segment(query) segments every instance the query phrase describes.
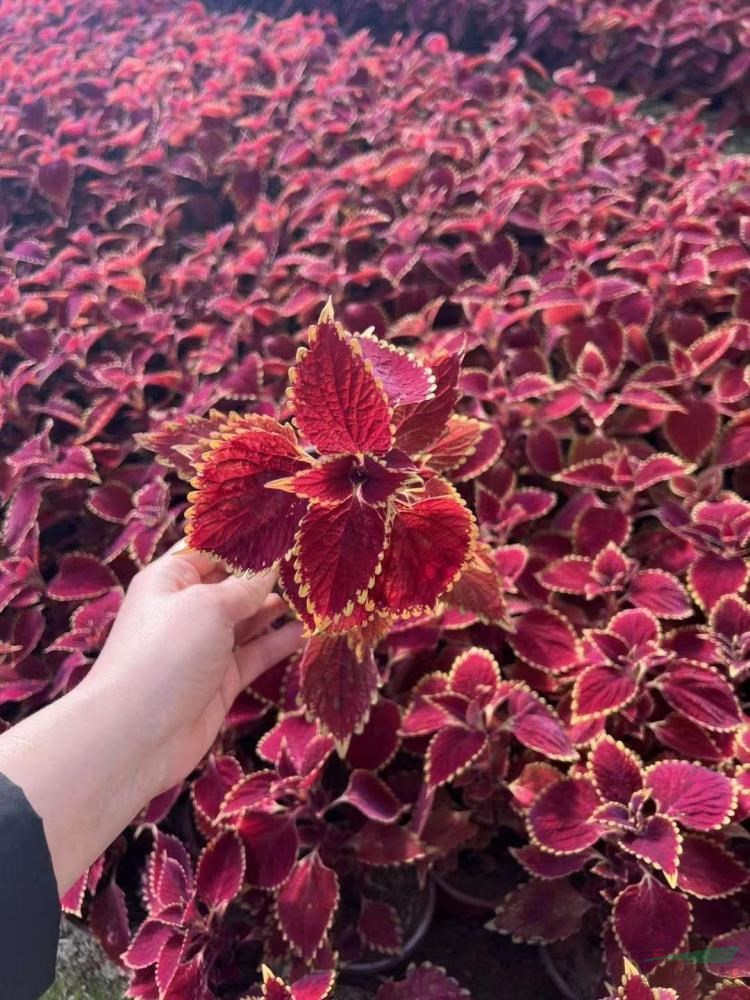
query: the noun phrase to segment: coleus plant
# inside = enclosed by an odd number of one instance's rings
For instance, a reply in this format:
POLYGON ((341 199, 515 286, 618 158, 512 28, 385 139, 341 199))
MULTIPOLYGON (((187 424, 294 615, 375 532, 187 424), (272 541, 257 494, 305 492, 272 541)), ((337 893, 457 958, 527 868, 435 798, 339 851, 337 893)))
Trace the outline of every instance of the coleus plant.
POLYGON ((400 620, 428 614, 471 564, 477 532, 472 512, 443 472, 457 482, 468 481, 494 462, 502 448, 502 435, 488 423, 454 413, 461 354, 440 354, 425 365, 367 331, 353 336, 335 322, 330 304, 308 334, 309 348, 301 348, 290 371, 289 426, 262 415, 213 414, 200 422, 187 417, 141 439, 166 464, 176 455, 178 469, 188 460, 194 473, 187 514, 189 545, 216 557, 234 572, 257 572, 279 564, 282 587, 308 629, 311 638, 301 663, 301 697, 308 710, 343 744, 364 726, 381 680, 371 649, 400 620))
MULTIPOLYGON (((744 118, 748 111, 746 28, 742 0, 720 4, 714 0, 691 3, 687 21, 684 6, 671 1, 655 6, 640 2, 627 9, 605 6, 593 0, 536 3, 505 0, 462 0, 449 6, 436 0, 408 3, 403 0, 381 0, 363 7, 340 0, 284 0, 277 6, 265 0, 244 0, 243 7, 263 10, 276 16, 287 16, 299 10, 332 12, 347 32, 367 29, 386 41, 402 30, 428 34, 429 43, 436 47, 452 46, 472 50, 500 42, 520 61, 546 77, 548 71, 577 62, 596 73, 599 82, 607 86, 624 87, 655 97, 720 95, 731 118, 744 118)), ((229 9, 228 0, 210 0, 214 9, 229 9)), ((601 91, 592 90, 591 100, 606 100, 601 91)))

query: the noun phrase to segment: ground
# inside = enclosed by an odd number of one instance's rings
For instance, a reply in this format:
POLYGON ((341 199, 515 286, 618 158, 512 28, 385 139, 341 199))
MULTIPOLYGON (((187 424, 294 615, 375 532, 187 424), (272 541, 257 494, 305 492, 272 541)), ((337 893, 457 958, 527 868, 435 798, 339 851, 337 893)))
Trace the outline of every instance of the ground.
POLYGON ((106 957, 98 944, 88 932, 75 926, 67 920, 63 920, 58 955, 58 979, 42 1000, 123 1000, 126 984, 116 968, 106 957))

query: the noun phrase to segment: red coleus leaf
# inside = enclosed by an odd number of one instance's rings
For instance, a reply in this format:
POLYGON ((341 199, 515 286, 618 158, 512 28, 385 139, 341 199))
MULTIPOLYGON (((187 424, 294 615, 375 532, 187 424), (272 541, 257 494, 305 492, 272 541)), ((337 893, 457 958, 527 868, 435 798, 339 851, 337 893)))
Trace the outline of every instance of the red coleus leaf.
POLYGON ((200 466, 198 476, 194 482, 193 507, 189 510, 188 541, 193 548, 211 553, 236 569, 243 571, 258 571, 272 565, 292 547, 295 532, 307 504, 283 491, 266 489, 266 483, 292 474, 305 466, 304 456, 298 451, 293 432, 270 418, 252 415, 244 418, 230 419, 219 437, 212 439, 210 452, 200 466))
POLYGON ((59 205, 65 205, 68 201, 74 184, 74 168, 72 163, 67 159, 60 156, 51 159, 39 165, 37 181, 40 191, 51 201, 59 205))
POLYGON ((295 572, 301 579, 304 593, 308 593, 308 602, 318 621, 324 622, 342 613, 347 616, 352 614, 356 603, 362 604, 373 584, 384 553, 387 529, 387 514, 384 509, 372 507, 352 497, 346 502, 330 507, 317 504, 311 507, 301 522, 296 548, 295 572))
POLYGON ((363 729, 376 696, 380 679, 371 650, 367 650, 361 659, 351 650, 345 637, 337 636, 332 637, 316 636, 309 640, 301 661, 301 694, 306 707, 340 744, 346 744, 354 733, 363 729))
POLYGON ((385 393, 376 379, 371 365, 365 360, 360 342, 348 336, 332 322, 332 315, 324 312, 319 325, 310 328, 309 349, 302 351, 295 367, 289 371, 292 384, 291 398, 296 423, 303 437, 322 454, 386 452, 392 444, 391 413, 385 393))
POLYGON ((716 453, 716 463, 723 466, 735 466, 742 465, 750 461, 750 416, 746 413, 742 413, 737 417, 726 427, 716 453))
POLYGON ((404 806, 384 781, 369 772, 361 770, 354 770, 350 776, 347 787, 337 801, 345 802, 353 806, 369 819, 382 823, 395 822, 404 810, 404 806))
POLYGON ((454 662, 448 680, 448 685, 451 690, 466 697, 469 701, 476 702, 479 706, 484 707, 491 703, 501 688, 502 682, 500 668, 494 657, 486 650, 474 647, 462 653, 454 662))
POLYGON ((618 1000, 674 1000, 674 997, 668 994, 665 996, 664 991, 658 992, 650 987, 647 979, 636 972, 632 972, 623 974, 621 985, 618 990, 617 994, 618 1000))
POLYGON ((541 879, 557 879, 580 871, 588 861, 597 857, 596 852, 588 850, 570 854, 554 855, 546 852, 532 844, 519 848, 510 848, 510 852, 519 863, 532 875, 541 879))
POLYGON ((706 970, 715 976, 745 978, 750 976, 750 928, 742 927, 713 938, 710 942, 707 951, 706 970))
POLYGON ((201 774, 193 783, 191 789, 191 798, 196 812, 210 824, 215 823, 221 809, 224 798, 243 776, 242 768, 234 757, 227 755, 217 757, 210 757, 204 766, 201 774))
POLYGON ((450 475, 451 480, 458 483, 465 483, 478 477, 491 468, 497 462, 504 448, 505 440, 501 431, 496 425, 483 423, 480 427, 480 437, 471 454, 461 463, 452 468, 450 475))
POLYGON ((628 589, 627 597, 631 603, 660 617, 675 619, 690 618, 694 610, 689 594, 679 580, 661 569, 640 570, 633 578, 628 589))
POLYGON ((634 478, 634 488, 638 491, 643 491, 658 483, 684 473, 688 470, 685 463, 668 453, 657 453, 639 463, 634 478))
POLYGON ((469 1000, 469 993, 443 970, 426 963, 418 967, 411 966, 404 981, 398 982, 389 982, 380 987, 376 1000, 469 1000))
POLYGON ((132 496, 131 491, 125 484, 114 481, 110 481, 100 486, 94 487, 89 493, 86 500, 86 507, 99 518, 116 524, 123 524, 130 513, 132 508, 132 496))
POLYGON ((564 671, 576 665, 581 660, 581 649, 575 631, 562 615, 547 608, 536 608, 529 611, 520 619, 510 640, 515 652, 530 665, 555 673, 564 671))
POLYGON ((278 778, 277 772, 272 770, 259 770, 243 778, 227 792, 221 804, 220 817, 226 817, 236 815, 255 808, 261 808, 272 805, 274 800, 272 790, 278 778))
POLYGON ((92 931, 110 959, 117 962, 128 946, 130 938, 130 929, 125 894, 119 885, 112 878, 102 890, 98 891, 91 903, 89 917, 92 931))
POLYGON ((163 947, 174 933, 174 928, 168 924, 158 920, 146 920, 139 928, 125 953, 122 957, 122 961, 128 969, 137 969, 146 968, 156 963, 163 947))
POLYGON ((569 761, 577 759, 578 755, 555 711, 538 695, 523 685, 515 684, 508 695, 508 727, 518 741, 528 748, 536 751, 551 759, 569 761))
POLYGON ((369 718, 362 732, 353 736, 349 745, 347 760, 352 767, 372 771, 376 771, 385 766, 394 756, 400 744, 401 713, 397 703, 381 697, 372 708, 369 718))
POLYGON ((446 472, 463 464, 473 455, 482 435, 483 425, 477 420, 458 414, 453 414, 449 418, 441 435, 430 447, 429 453, 425 456, 427 464, 436 472, 446 472))
POLYGON ((587 667, 576 677, 573 690, 573 721, 585 720, 609 715, 629 704, 637 693, 638 687, 634 677, 630 674, 613 665, 606 664, 587 667))
POLYGON ((679 893, 666 887, 652 876, 646 874, 638 884, 629 886, 621 892, 615 901, 613 911, 613 928, 620 947, 636 966, 645 970, 657 968, 660 963, 657 959, 665 959, 680 951, 687 937, 691 924, 691 907, 689 901, 679 893))
POLYGON ((719 843, 692 834, 684 837, 677 879, 678 887, 689 894, 706 899, 720 898, 737 892, 746 884, 750 875, 745 867, 734 857, 730 851, 719 843))
POLYGON ((299 841, 293 820, 283 813, 277 814, 254 812, 247 812, 236 828, 245 845, 246 861, 245 877, 249 885, 264 889, 276 888, 285 881, 291 870, 296 858, 299 841))
POLYGON ((453 779, 470 765, 481 753, 487 744, 486 735, 482 732, 462 726, 450 725, 437 732, 431 741, 425 759, 425 775, 429 786, 439 786, 453 779))
POLYGON ((662 745, 678 753, 682 756, 701 759, 707 762, 719 762, 722 758, 717 745, 704 728, 679 713, 671 712, 664 719, 652 724, 652 729, 662 745))
POLYGON ((190 482, 195 476, 198 464, 206 451, 212 434, 219 432, 227 419, 225 415, 213 410, 208 418, 190 414, 179 419, 162 424, 150 432, 138 436, 138 443, 155 453, 157 461, 175 471, 182 478, 190 482))
POLYGON ((486 926, 501 933, 511 934, 514 941, 543 944, 566 939, 580 928, 582 918, 591 906, 591 902, 573 888, 566 877, 552 880, 531 880, 510 893, 497 910, 494 919, 486 926))
POLYGON ((664 425, 664 431, 670 445, 681 456, 691 462, 698 462, 712 447, 717 437, 720 426, 720 415, 715 405, 706 399, 691 399, 683 402, 685 413, 674 410, 667 414, 664 425))
POLYGON ((693 562, 688 571, 688 581, 693 595, 701 607, 709 612, 723 596, 736 594, 742 591, 750 575, 746 562, 741 556, 724 556, 713 553, 704 553, 693 562))
MULTIPOLYGON (((749 986, 737 980, 732 981, 726 980, 720 984, 706 996, 706 1000, 750 1000, 750 986, 749 986)), ((724 959, 720 959, 709 971, 715 971, 714 975, 724 975, 718 970, 724 959)))
POLYGON ((307 961, 312 959, 320 947, 335 916, 339 900, 339 885, 337 875, 321 861, 316 851, 297 862, 279 891, 277 899, 277 913, 280 927, 295 952, 307 961))
POLYGON ((408 469, 391 468, 369 455, 365 455, 361 462, 353 455, 326 457, 313 466, 298 473, 289 479, 270 484, 274 488, 281 488, 300 497, 312 500, 319 504, 335 506, 353 499, 375 506, 382 506, 414 476, 408 469))
POLYGON ((360 938, 367 948, 386 954, 399 954, 401 950, 403 934, 400 918, 395 908, 387 903, 380 901, 363 898, 357 926, 357 931, 360 938))
POLYGON ((660 761, 650 767, 645 774, 644 787, 650 791, 660 812, 677 820, 683 825, 695 830, 706 831, 718 828, 728 821, 736 806, 736 792, 731 780, 724 775, 703 766, 685 761, 660 761))
POLYGON ((427 450, 441 435, 443 428, 454 408, 458 398, 457 385, 461 359, 459 354, 443 354, 428 365, 435 380, 435 391, 433 397, 423 402, 399 407, 395 415, 396 427, 395 446, 410 454, 416 454, 427 450))
POLYGON ((388 543, 382 563, 382 569, 374 587, 373 596, 378 607, 398 615, 430 610, 439 598, 459 577, 471 553, 476 531, 473 516, 460 498, 446 483, 436 479, 428 483, 427 495, 409 506, 396 503, 388 543))
POLYGON ((505 593, 508 586, 503 570, 498 564, 490 547, 482 543, 477 543, 470 559, 458 579, 444 599, 449 607, 477 615, 485 623, 502 623, 507 615, 505 593))
POLYGON ((232 830, 220 834, 206 846, 199 858, 196 871, 196 890, 201 899, 212 908, 225 907, 239 892, 243 883, 245 871, 245 853, 241 840, 232 830))
POLYGON ((293 994, 291 989, 280 977, 276 977, 270 970, 265 967, 263 969, 263 980, 262 994, 263 1000, 294 1000, 293 994))
POLYGON ((352 498, 353 491, 352 472, 356 465, 356 458, 351 455, 325 457, 316 464, 297 473, 289 479, 270 484, 272 488, 283 488, 288 492, 324 505, 337 506, 352 498))
POLYGON ((156 966, 156 984, 161 993, 167 993, 175 979, 180 967, 188 942, 186 933, 175 933, 167 941, 161 950, 156 966))
POLYGON ((614 507, 590 507, 579 516, 574 527, 574 540, 576 551, 582 556, 593 558, 611 542, 622 548, 630 534, 630 520, 624 512, 614 507))
POLYGON ((643 820, 638 831, 625 831, 618 839, 618 843, 623 849, 649 864, 661 869, 673 881, 681 862, 681 839, 676 823, 668 817, 657 815, 648 817, 643 820))
POLYGON ((323 970, 312 972, 296 980, 292 987, 292 1000, 326 1000, 331 997, 336 977, 335 970, 323 970))
POLYGON ((592 593, 596 593, 599 588, 594 572, 594 565, 590 559, 580 556, 573 555, 564 557, 551 563, 539 572, 538 577, 540 583, 546 588, 557 592, 588 596, 592 593))
POLYGON ((5 517, 3 523, 3 538, 5 543, 12 552, 17 552, 29 534, 37 518, 42 500, 43 492, 39 483, 32 481, 21 484, 15 492, 6 508, 5 517))
POLYGON ((642 763, 634 753, 626 748, 623 744, 610 736, 606 735, 597 740, 593 746, 588 761, 588 768, 591 778, 604 801, 617 802, 627 805, 635 793, 641 790, 643 782, 642 763))
POLYGON ((435 391, 435 378, 431 371, 402 349, 365 332, 354 337, 361 350, 362 354, 372 367, 374 374, 381 384, 392 406, 406 404, 415 404, 420 403, 431 397, 435 391))
POLYGON ((61 560, 57 574, 47 586, 47 595, 55 600, 70 601, 80 601, 100 596, 114 587, 118 586, 118 579, 111 569, 100 562, 96 557, 82 553, 65 554, 61 560))
POLYGON ((412 830, 399 825, 368 822, 355 836, 352 841, 352 846, 356 856, 363 864, 375 867, 387 867, 409 863, 425 856, 425 849, 419 838, 412 830))
POLYGON ((545 788, 533 803, 528 816, 528 828, 533 841, 543 849, 553 853, 565 854, 578 852, 592 845, 599 839, 600 827, 593 817, 600 800, 594 785, 584 778, 566 778, 545 788))
POLYGON ((658 685, 660 692, 671 707, 699 725, 711 730, 730 731, 737 728, 742 722, 741 710, 732 686, 717 671, 705 665, 694 664, 687 661, 675 661, 659 680, 658 685))
POLYGON ((732 677, 742 676, 750 664, 750 606, 738 596, 728 594, 720 598, 712 609, 710 617, 711 635, 719 640, 719 655, 726 664, 732 677))

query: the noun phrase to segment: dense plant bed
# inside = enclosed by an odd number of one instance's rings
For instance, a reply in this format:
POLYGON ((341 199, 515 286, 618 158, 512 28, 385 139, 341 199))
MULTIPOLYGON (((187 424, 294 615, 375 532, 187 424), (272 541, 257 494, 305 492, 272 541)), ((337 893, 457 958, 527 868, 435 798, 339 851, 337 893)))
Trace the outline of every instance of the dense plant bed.
POLYGON ((254 9, 280 17, 296 12, 326 11, 335 14, 346 32, 366 29, 387 42, 396 32, 443 33, 456 47, 480 50, 499 42, 519 60, 535 59, 538 70, 549 71, 580 61, 584 69, 595 71, 599 83, 657 97, 720 97, 728 122, 750 115, 750 21, 745 0, 695 0, 687 5, 673 0, 640 0, 636 3, 620 4, 599 0, 459 0, 451 4, 438 0, 240 0, 209 0, 208 6, 217 9, 254 9))
MULTIPOLYGON (((560 70, 543 97, 497 54, 462 56, 429 39, 376 47, 313 18, 255 24, 150 2, 148 18, 128 3, 0 5, 0 294, 3 534, 0 699, 5 726, 76 685, 92 664, 133 571, 179 535, 190 503, 192 542, 243 569, 282 557, 282 585, 314 637, 300 662, 284 665, 239 699, 212 754, 187 782, 153 803, 64 900, 134 972, 134 997, 260 997, 260 962, 269 966, 264 997, 307 1000, 328 990, 332 967, 402 950, 432 869, 466 893, 466 858, 494 868, 501 843, 518 862, 518 887, 494 900, 490 928, 527 943, 574 941, 581 926, 604 946, 597 978, 646 996, 640 974, 684 997, 743 997, 718 983, 749 974, 746 816, 750 807, 750 739, 745 707, 750 625, 747 600, 750 468, 750 168, 745 157, 725 157, 691 110, 655 122, 574 70, 560 70), (270 548, 241 546, 221 510, 232 449, 263 450, 276 494, 244 481, 246 508, 267 527, 281 508, 303 535, 251 534, 270 548), (317 541, 331 543, 330 509, 355 509, 367 519, 346 521, 362 545, 340 545, 351 575, 330 577, 317 541), (392 867, 411 874, 403 911, 388 893, 392 867), (342 413, 330 409, 339 386, 356 387, 342 413), (296 900, 312 899, 314 919, 300 928, 296 900), (667 962, 671 955, 709 948, 702 962, 667 962), (329 477, 335 455, 348 485, 329 477)), ((383 988, 378 1000, 453 1000, 462 990, 429 965, 383 988)))

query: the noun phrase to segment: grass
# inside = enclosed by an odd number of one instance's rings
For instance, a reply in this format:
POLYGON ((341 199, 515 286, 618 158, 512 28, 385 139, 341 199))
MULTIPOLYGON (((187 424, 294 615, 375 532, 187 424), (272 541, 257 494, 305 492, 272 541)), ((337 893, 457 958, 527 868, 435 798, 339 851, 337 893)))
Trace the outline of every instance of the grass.
POLYGON ((85 931, 63 919, 58 955, 58 973, 56 982, 44 996, 43 1000, 122 1000, 125 994, 126 983, 116 967, 109 961, 96 941, 85 931))

